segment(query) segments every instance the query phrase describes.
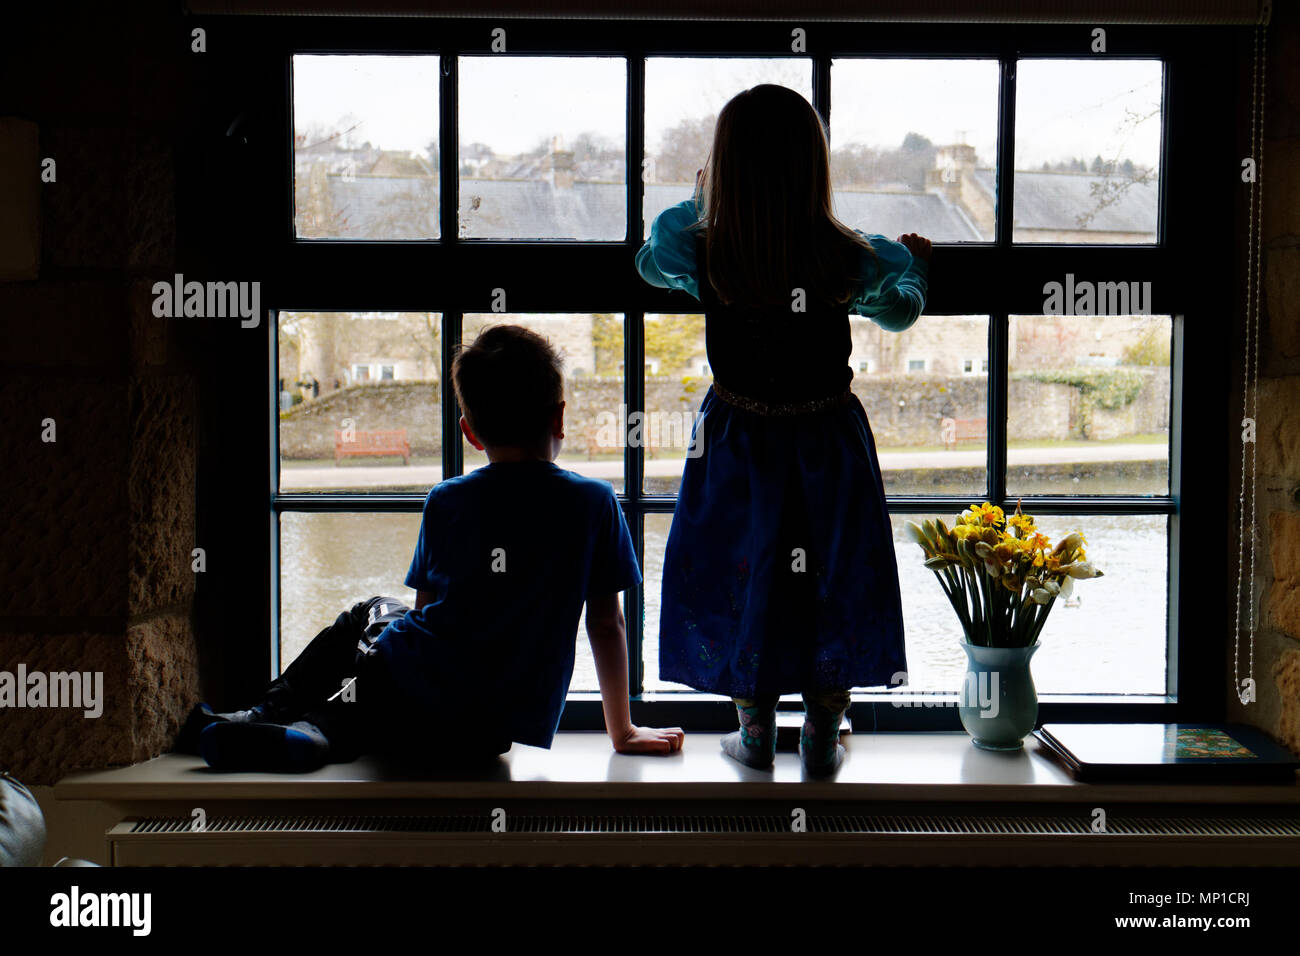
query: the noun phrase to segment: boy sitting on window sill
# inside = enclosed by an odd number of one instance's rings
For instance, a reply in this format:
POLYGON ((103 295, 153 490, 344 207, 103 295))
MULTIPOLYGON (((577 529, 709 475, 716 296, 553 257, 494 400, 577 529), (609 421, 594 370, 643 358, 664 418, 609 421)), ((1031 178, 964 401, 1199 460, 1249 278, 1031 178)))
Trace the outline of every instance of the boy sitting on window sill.
POLYGON ((215 770, 297 772, 372 752, 428 764, 494 758, 517 743, 550 748, 571 682, 578 620, 583 608, 600 686, 607 732, 617 753, 666 754, 681 750, 683 730, 636 727, 630 721, 625 625, 617 595, 642 579, 626 522, 611 486, 555 466, 564 434, 561 359, 545 338, 519 326, 486 328, 454 361, 452 373, 465 439, 488 455, 489 465, 434 485, 426 499, 416 552, 404 583, 418 592, 414 610, 392 598, 374 597, 355 605, 320 633, 251 709, 219 714, 199 703, 182 730, 175 749, 200 753, 215 770))

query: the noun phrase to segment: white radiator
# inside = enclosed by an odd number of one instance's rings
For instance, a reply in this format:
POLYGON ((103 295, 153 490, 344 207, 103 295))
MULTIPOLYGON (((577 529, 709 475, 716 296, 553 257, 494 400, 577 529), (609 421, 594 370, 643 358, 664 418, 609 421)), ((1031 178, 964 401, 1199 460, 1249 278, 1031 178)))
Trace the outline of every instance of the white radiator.
POLYGON ((659 815, 606 811, 583 815, 511 815, 503 832, 493 832, 490 818, 480 815, 413 816, 269 815, 211 817, 199 832, 189 817, 126 818, 108 832, 108 860, 115 866, 446 865, 964 865, 1013 865, 1300 866, 1300 819, 1291 813, 1228 816, 1185 811, 1176 816, 1128 816, 1112 811, 1105 833, 1094 833, 1084 813, 1001 814, 986 812, 919 814, 807 814, 803 832, 792 832, 792 818, 774 814, 699 814, 659 815))

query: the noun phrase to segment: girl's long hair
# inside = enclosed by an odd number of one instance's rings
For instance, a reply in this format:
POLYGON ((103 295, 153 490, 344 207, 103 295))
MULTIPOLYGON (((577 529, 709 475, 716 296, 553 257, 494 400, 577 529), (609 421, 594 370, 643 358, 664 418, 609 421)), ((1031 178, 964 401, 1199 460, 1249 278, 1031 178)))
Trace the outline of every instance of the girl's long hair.
POLYGON ((870 242, 834 217, 831 204, 829 149, 821 118, 803 96, 785 87, 762 83, 735 96, 721 110, 700 186, 700 220, 695 227, 705 229, 708 280, 724 305, 767 306, 790 303, 796 287, 804 288, 809 300, 844 305, 855 296, 864 248, 874 255, 870 242))

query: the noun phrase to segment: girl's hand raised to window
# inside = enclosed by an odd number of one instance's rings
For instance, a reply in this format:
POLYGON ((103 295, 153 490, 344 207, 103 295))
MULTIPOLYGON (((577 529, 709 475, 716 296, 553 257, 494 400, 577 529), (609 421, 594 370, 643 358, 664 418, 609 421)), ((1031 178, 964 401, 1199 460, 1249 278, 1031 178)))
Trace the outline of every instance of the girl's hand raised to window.
POLYGON ((931 241, 924 237, 912 233, 898 236, 897 241, 904 245, 911 252, 914 257, 920 258, 929 263, 931 256, 932 246, 931 241))

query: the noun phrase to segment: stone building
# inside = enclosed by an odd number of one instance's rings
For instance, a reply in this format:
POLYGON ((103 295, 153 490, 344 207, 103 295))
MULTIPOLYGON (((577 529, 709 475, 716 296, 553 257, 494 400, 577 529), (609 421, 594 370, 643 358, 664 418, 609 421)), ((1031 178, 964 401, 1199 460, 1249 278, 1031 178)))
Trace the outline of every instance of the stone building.
MULTIPOLYGON (((611 161, 578 162, 557 136, 546 156, 498 157, 480 143, 463 149, 462 210, 468 235, 528 238, 609 239, 613 228, 621 235, 625 188, 611 161)), ((993 234, 994 170, 977 167, 974 147, 965 143, 940 146, 923 190, 836 188, 832 198, 838 217, 858 229, 890 237, 915 231, 937 242, 987 241, 993 234)), ((437 176, 420 157, 392 152, 365 151, 360 162, 351 164, 338 153, 299 156, 298 180, 323 181, 326 193, 312 221, 326 221, 337 210, 348 209, 347 236, 390 237, 393 229, 408 230, 437 203, 437 176)), ((1150 242, 1154 236, 1155 182, 1125 181, 1112 199, 1081 224, 1075 211, 1089 207, 1090 197, 1116 178, 1098 174, 1015 171, 1015 232, 1020 241, 1150 242)), ((928 318, 904 334, 885 333, 867 320, 853 319, 853 367, 857 375, 922 373, 975 375, 987 373, 987 325, 982 319, 967 317, 928 318)), ((1081 364, 1114 364, 1145 328, 1129 319, 1089 318, 1086 322, 1017 322, 1010 357, 1062 365, 1062 356, 1076 356, 1081 364), (1053 336, 1057 348, 1030 356, 1053 336), (1080 340, 1085 334, 1094 340, 1086 349, 1080 340)), ((345 383, 387 378, 436 377, 438 364, 420 356, 418 336, 370 342, 361 337, 337 358, 333 378, 345 383)), ((591 317, 513 317, 508 320, 535 327, 562 348, 570 375, 593 374, 597 364, 590 339, 591 317)), ((702 328, 697 351, 674 368, 647 348, 647 370, 654 375, 708 375, 702 328)), ((646 230, 656 211, 690 197, 690 184, 651 183, 646 184, 646 230)), ((481 326, 482 319, 467 317, 466 331, 481 326)))

